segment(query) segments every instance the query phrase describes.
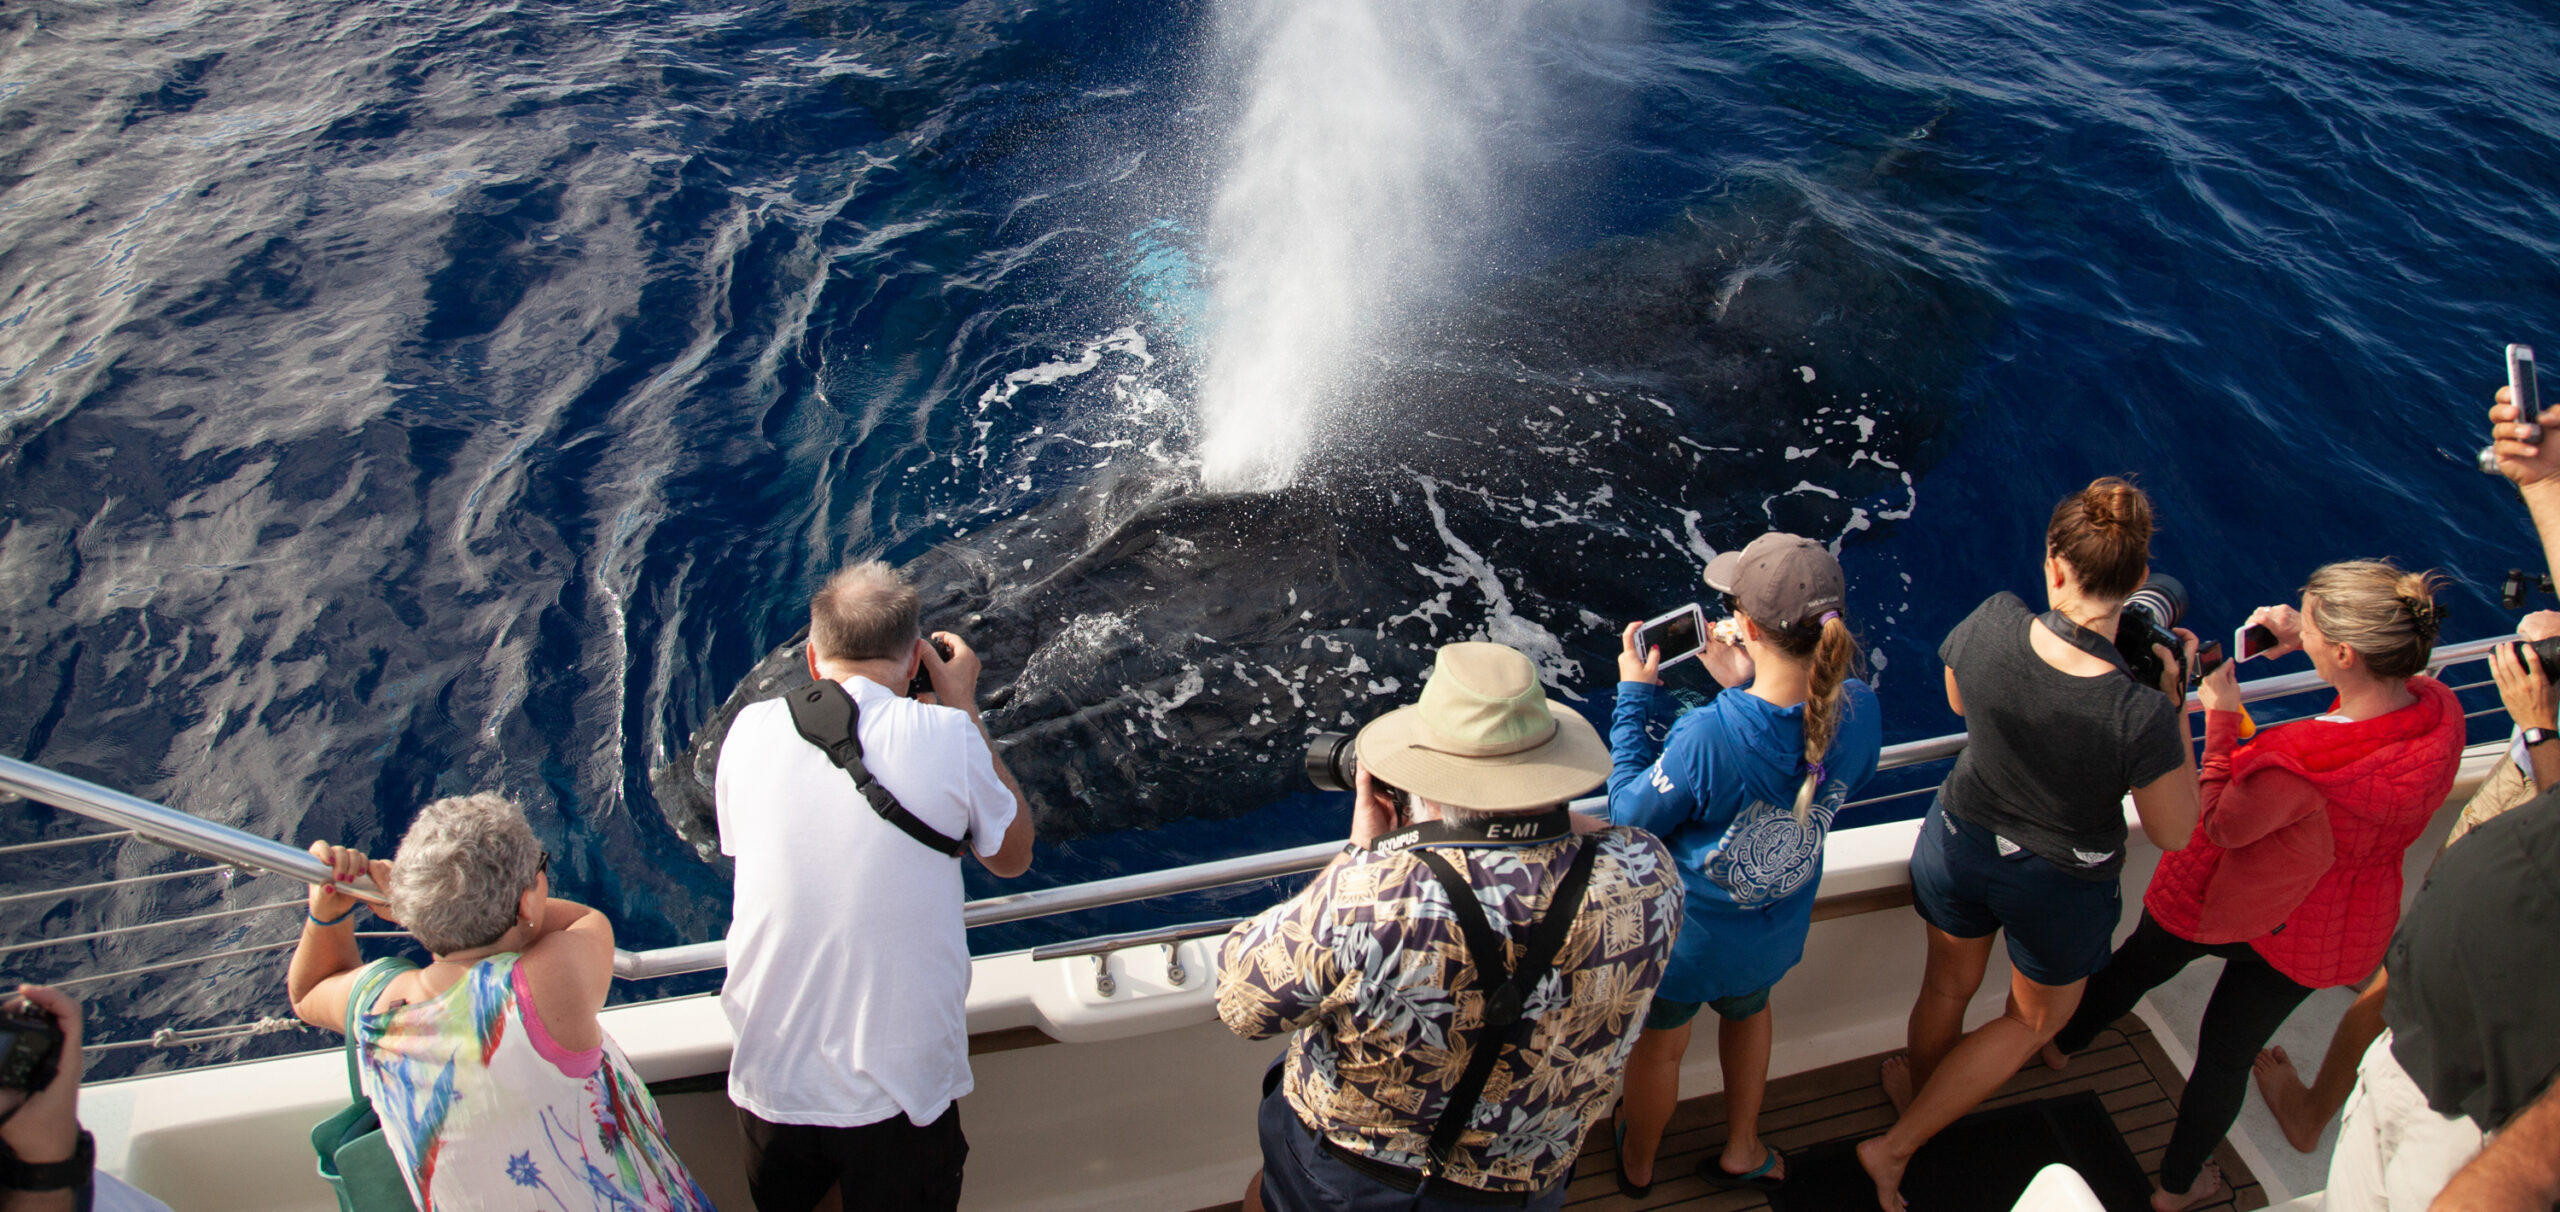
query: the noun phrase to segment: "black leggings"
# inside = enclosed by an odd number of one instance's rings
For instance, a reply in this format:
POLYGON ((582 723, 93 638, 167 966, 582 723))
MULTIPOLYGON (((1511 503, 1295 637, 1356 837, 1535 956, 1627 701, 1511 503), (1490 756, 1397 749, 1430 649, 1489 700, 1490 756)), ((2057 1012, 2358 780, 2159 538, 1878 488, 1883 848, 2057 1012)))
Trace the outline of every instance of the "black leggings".
POLYGON ((2179 1194, 2191 1190, 2205 1162, 2235 1121, 2244 1100, 2253 1060, 2290 1013, 2313 991, 2278 972, 2245 943, 2209 945, 2186 940, 2166 930, 2146 910, 2135 932, 2115 951, 2107 967, 2090 979, 2074 1016, 2054 1040, 2066 1055, 2085 1049, 2096 1034, 2130 1012, 2142 995, 2171 979, 2196 959, 2215 955, 2228 961, 2203 1015, 2195 1063, 2182 1098, 2174 1131, 2160 1165, 2162 1189, 2179 1194))

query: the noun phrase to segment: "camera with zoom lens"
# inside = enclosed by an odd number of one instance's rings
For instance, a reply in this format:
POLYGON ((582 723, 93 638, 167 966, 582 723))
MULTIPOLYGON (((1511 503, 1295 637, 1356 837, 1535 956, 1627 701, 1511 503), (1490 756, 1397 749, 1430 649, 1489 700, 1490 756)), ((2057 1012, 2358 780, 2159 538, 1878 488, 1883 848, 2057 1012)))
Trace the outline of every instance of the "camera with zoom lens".
POLYGON ((1349 792, 1356 786, 1357 764, 1353 733, 1319 732, 1310 740, 1304 759, 1304 767, 1309 780, 1321 791, 1349 792))
POLYGON ((2191 688, 2223 663, 2224 655, 2218 641, 2200 647, 2194 669, 2187 668, 2183 655, 2183 642, 2174 630, 2188 609, 2189 597, 2181 581, 2165 574, 2152 574, 2122 606, 2115 643, 2131 675, 2145 686, 2159 687, 2166 667, 2154 647, 2166 648, 2180 667, 2179 685, 2191 688))
POLYGON ((2514 659, 2521 665, 2525 664, 2523 649, 2530 646, 2539 660, 2545 681, 2560 682, 2560 637, 2529 641, 2518 640, 2505 645, 2514 659))
MULTIPOLYGON (((908 697, 917 698, 934 691, 929 667, 920 660, 908 690, 908 697)), ((946 663, 956 656, 956 650, 949 644, 937 638, 927 636, 925 640, 946 663)))
MULTIPOLYGON (((1304 759, 1304 769, 1311 783, 1321 791, 1348 792, 1355 789, 1358 772, 1355 742, 1357 734, 1320 732, 1310 740, 1304 759)), ((1372 787, 1394 802, 1399 826, 1409 820, 1413 805, 1407 792, 1372 777, 1372 787)))

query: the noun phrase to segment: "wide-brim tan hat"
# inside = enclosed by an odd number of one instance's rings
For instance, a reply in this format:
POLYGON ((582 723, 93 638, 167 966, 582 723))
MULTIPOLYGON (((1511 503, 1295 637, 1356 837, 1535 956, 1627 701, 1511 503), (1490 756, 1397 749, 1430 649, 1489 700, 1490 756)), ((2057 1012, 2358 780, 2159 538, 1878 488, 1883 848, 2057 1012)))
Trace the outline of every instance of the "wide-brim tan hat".
POLYGON ((1463 642, 1442 646, 1417 703, 1388 712, 1363 728, 1355 742, 1358 761, 1372 776, 1438 804, 1481 811, 1539 810, 1581 795, 1604 782, 1611 768, 1610 750, 1593 725, 1567 705, 1547 699, 1532 661, 1509 646, 1486 642, 1463 642))

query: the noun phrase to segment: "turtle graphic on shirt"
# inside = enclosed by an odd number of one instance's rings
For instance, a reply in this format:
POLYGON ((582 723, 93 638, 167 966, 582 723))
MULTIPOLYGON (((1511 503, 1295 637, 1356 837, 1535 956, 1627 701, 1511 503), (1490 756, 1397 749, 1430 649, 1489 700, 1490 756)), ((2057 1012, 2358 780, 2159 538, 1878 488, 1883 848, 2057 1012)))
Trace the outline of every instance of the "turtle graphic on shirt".
POLYGON ((1725 890, 1737 906, 1756 907, 1780 901, 1798 891, 1819 872, 1822 842, 1847 793, 1846 785, 1833 781, 1799 822, 1791 806, 1756 799, 1739 812, 1704 860, 1703 869, 1708 878, 1725 890))

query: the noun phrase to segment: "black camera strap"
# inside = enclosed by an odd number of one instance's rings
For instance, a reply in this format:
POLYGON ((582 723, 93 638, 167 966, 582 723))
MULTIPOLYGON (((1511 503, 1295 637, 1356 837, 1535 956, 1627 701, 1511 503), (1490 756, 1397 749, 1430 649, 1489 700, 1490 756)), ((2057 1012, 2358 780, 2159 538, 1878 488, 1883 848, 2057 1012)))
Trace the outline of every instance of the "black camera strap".
POLYGON ((2059 638, 2088 654, 2109 662, 2130 676, 2131 672, 2121 651, 2115 642, 2069 618, 2058 610, 2049 610, 2038 616, 2045 626, 2059 638))
POLYGON ((1526 1052, 1537 1021, 1523 1014, 1527 999, 1552 968, 1584 898, 1599 846, 1585 842, 1578 849, 1543 918, 1529 928, 1519 966, 1506 964, 1504 941, 1491 927, 1480 902, 1463 874, 1447 857, 1427 848, 1414 850, 1415 857, 1429 869, 1449 898, 1475 968, 1477 981, 1485 988, 1482 1023, 1466 1066, 1430 1136, 1426 1149, 1428 1179, 1443 1173, 1505 1049, 1526 1052))
POLYGON ((858 708, 847 691, 833 680, 821 679, 789 693, 785 698, 796 729, 803 738, 825 752, 831 762, 851 776, 858 791, 881 818, 930 848, 956 859, 965 851, 965 837, 956 839, 944 834, 914 815, 872 777, 862 759, 858 708))
POLYGON ((1572 819, 1568 808, 1558 807, 1546 812, 1514 818, 1492 818, 1473 828, 1462 827, 1443 820, 1425 821, 1377 838, 1367 847, 1371 853, 1389 854, 1417 846, 1444 845, 1534 845, 1556 840, 1572 834, 1572 819))

